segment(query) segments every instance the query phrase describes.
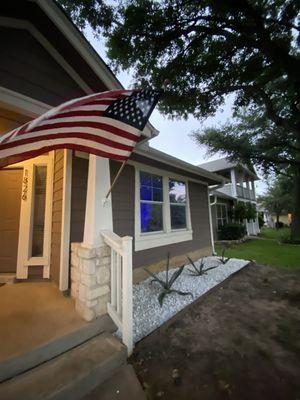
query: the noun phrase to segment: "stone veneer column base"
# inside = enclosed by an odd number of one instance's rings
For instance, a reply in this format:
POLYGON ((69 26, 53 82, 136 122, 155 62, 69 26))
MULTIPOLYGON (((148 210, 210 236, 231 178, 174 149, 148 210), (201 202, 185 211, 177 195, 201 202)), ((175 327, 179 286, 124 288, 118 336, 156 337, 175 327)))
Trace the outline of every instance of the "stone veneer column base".
POLYGON ((110 261, 111 259, 109 246, 104 244, 99 247, 90 249, 82 246, 80 243, 71 243, 71 295, 75 300, 76 310, 84 320, 90 321, 107 312, 107 303, 110 298, 110 261))

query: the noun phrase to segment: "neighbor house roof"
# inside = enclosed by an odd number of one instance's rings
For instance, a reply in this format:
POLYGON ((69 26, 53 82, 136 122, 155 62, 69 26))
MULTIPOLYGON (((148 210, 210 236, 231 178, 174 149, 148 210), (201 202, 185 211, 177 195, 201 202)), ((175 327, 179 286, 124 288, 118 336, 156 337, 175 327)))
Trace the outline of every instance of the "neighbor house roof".
POLYGON ((214 195, 218 197, 232 200, 236 200, 236 197, 232 196, 228 194, 226 194, 216 189, 210 191, 210 195, 214 195))
POLYGON ((227 170, 238 167, 242 168, 244 170, 256 180, 260 179, 259 178, 256 173, 253 167, 247 166, 243 164, 232 162, 225 157, 219 159, 200 164, 198 166, 207 170, 211 172, 218 172, 227 170))

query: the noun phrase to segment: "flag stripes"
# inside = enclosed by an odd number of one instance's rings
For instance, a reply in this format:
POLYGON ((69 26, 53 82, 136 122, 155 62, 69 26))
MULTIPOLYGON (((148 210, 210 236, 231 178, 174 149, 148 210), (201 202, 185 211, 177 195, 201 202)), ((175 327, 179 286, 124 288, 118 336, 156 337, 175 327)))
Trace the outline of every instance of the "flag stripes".
POLYGON ((148 119, 159 97, 159 92, 150 90, 117 90, 94 94, 70 101, 52 109, 34 120, 0 137, 0 168, 41 154, 54 149, 65 148, 82 151, 117 160, 126 160, 130 155, 141 134, 141 130, 148 119))

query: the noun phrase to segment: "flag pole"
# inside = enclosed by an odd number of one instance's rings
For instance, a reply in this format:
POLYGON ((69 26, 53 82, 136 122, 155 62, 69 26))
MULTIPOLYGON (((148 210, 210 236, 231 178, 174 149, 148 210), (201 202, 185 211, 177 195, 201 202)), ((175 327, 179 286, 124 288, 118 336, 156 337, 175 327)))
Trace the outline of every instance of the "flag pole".
POLYGON ((105 200, 107 200, 107 199, 115 185, 120 175, 126 164, 127 160, 124 160, 122 164, 117 173, 105 197, 105 200))

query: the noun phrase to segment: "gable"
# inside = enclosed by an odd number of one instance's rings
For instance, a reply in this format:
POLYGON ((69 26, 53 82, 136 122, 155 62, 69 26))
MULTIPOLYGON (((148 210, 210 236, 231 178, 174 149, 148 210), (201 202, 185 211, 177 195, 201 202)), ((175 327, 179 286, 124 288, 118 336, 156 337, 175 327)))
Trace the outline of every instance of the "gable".
POLYGON ((57 105, 72 98, 86 95, 80 87, 36 39, 26 30, 5 27, 1 26, 0 31, 1 60, 0 67, 0 85, 6 88, 51 105, 57 105))

